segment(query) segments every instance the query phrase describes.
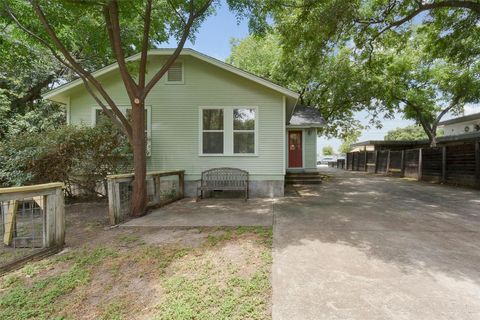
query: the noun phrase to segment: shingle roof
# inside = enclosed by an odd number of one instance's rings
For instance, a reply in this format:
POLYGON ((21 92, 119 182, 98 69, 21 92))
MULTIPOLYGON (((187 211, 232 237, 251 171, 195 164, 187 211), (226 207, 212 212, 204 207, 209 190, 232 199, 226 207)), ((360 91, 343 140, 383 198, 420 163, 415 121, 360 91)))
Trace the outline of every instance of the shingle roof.
POLYGON ((309 127, 321 127, 325 125, 325 121, 318 110, 315 108, 302 105, 297 105, 291 118, 288 126, 309 127))

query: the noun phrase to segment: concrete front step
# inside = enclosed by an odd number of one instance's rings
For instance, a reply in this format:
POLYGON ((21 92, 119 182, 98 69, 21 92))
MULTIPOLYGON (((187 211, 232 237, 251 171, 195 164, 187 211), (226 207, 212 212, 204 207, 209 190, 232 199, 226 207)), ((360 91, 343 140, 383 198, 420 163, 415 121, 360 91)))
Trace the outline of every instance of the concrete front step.
POLYGON ((286 175, 285 179, 285 183, 290 185, 295 184, 300 184, 298 185, 307 184, 321 184, 322 182, 323 175, 321 173, 317 172, 288 172, 286 175))
POLYGON ((286 175, 285 179, 322 179, 322 176, 320 175, 286 175))

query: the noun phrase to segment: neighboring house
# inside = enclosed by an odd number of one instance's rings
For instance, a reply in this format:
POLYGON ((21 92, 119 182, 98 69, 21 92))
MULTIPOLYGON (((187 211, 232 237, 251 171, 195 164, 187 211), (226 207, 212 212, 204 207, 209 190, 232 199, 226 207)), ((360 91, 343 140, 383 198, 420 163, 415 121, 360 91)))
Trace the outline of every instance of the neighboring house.
POLYGON ((444 135, 447 136, 465 134, 471 133, 480 132, 480 113, 476 113, 470 115, 443 121, 439 123, 439 126, 442 126, 444 131, 444 135))
MULTIPOLYGON (((350 152, 374 151, 389 150, 395 151, 412 149, 423 148, 430 148, 430 142, 427 140, 410 140, 400 141, 372 140, 367 141, 358 142, 351 145, 352 151, 350 152)), ((470 144, 480 140, 480 132, 473 132, 473 133, 443 136, 437 138, 437 147, 470 144)))
MULTIPOLYGON (((439 123, 439 127, 442 127, 444 132, 444 136, 438 137, 437 142, 438 146, 464 143, 468 143, 472 140, 480 139, 480 113, 476 113, 469 115, 443 121, 439 123)), ((384 141, 386 140, 369 141, 365 141, 352 144, 352 152, 382 150, 399 150, 429 147, 430 143, 426 140, 384 141)))
MULTIPOLYGON (((217 167, 233 167, 247 170, 250 174, 250 196, 255 197, 283 196, 286 171, 305 171, 316 170, 316 145, 317 129, 325 123, 315 109, 296 105, 300 94, 191 49, 184 49, 176 62, 150 93, 146 101, 147 117, 147 171, 182 169, 186 170, 185 185, 187 195, 194 195, 202 171, 217 167)), ((45 94, 44 98, 67 106, 67 123, 75 125, 94 125, 102 113, 100 108, 86 91, 81 80, 75 80, 45 94)), ((98 79, 117 104, 127 115, 130 103, 118 70, 118 65, 114 64, 94 72, 94 76, 98 79)), ((167 57, 173 53, 172 49, 150 50, 147 77, 160 68, 167 57)), ((138 54, 127 59, 131 61, 140 59, 138 54)))

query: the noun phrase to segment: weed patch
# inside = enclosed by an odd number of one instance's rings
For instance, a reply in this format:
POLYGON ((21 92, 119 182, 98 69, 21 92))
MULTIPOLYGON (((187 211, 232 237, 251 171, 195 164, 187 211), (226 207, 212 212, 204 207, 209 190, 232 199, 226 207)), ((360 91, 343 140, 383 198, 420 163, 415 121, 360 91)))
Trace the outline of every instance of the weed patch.
MULTIPOLYGON (((35 281, 29 286, 22 280, 9 281, 9 290, 4 294, 0 296, 0 319, 27 319, 31 318, 44 319, 48 319, 55 310, 55 303, 58 298, 70 292, 77 287, 87 284, 90 280, 91 271, 91 267, 98 264, 106 257, 115 255, 115 252, 109 249, 100 248, 91 251, 85 250, 76 253, 72 252, 65 255, 56 260, 61 261, 68 260, 73 262, 72 267, 67 271, 57 276, 52 277, 35 281)), ((31 266, 26 266, 23 271, 30 270, 31 266)))

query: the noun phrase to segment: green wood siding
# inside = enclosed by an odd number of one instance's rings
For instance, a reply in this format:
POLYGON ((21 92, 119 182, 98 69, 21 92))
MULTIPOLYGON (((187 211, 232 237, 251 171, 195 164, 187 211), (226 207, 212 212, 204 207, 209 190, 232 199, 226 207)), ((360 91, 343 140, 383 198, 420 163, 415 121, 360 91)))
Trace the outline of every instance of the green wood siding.
POLYGON ((312 129, 305 129, 304 131, 303 129, 304 145, 304 165, 305 169, 316 169, 316 162, 317 158, 316 151, 316 130, 312 129))
MULTIPOLYGON (((151 109, 152 153, 148 160, 148 170, 186 169, 187 179, 197 179, 202 171, 214 167, 227 166, 240 168, 249 171, 253 180, 282 180, 284 175, 283 161, 284 157, 284 147, 283 96, 279 93, 193 57, 184 56, 179 59, 184 63, 184 84, 167 84, 163 78, 151 92, 146 103, 151 109), (258 154, 254 156, 199 156, 199 106, 258 106, 258 154)), ((70 95, 70 119, 72 124, 92 125, 93 110, 97 105, 84 89, 79 88, 70 95)), ((117 71, 99 78, 118 105, 128 105, 129 101, 117 71)), ((153 56, 149 63, 149 77, 160 67, 162 58, 153 56)))

